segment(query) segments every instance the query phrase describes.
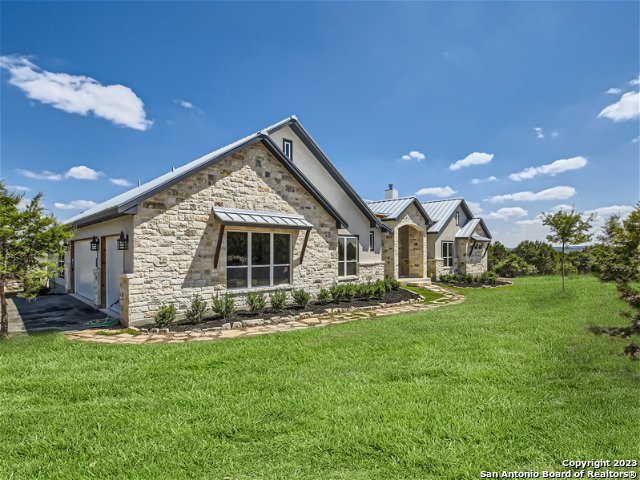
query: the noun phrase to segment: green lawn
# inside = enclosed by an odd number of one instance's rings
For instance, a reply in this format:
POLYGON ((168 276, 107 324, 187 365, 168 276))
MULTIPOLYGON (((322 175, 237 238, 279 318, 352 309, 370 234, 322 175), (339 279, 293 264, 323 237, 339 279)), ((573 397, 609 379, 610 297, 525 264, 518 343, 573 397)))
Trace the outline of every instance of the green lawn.
POLYGON ((404 285, 406 286, 402 287, 413 292, 417 293, 423 297, 422 303, 429 303, 442 297, 443 297, 443 294, 430 290, 424 288, 408 286, 404 285))
POLYGON ((392 478, 477 479, 481 470, 526 470, 561 469, 561 459, 627 459, 640 457, 640 362, 632 362, 619 354, 625 343, 589 333, 590 323, 623 324, 613 287, 589 277, 570 277, 567 294, 560 294, 560 278, 519 278, 514 286, 494 289, 465 289, 465 303, 418 314, 361 321, 324 328, 217 342, 173 345, 113 346, 66 341, 60 334, 18 338, 0 344, 0 478, 23 479, 119 478, 124 479, 308 478, 331 479, 392 478))

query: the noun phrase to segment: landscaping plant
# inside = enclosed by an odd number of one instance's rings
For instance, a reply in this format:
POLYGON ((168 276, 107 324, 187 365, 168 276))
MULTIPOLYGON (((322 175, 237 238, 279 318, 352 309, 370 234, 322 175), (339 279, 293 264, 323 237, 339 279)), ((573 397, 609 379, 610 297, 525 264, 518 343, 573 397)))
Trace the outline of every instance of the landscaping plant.
POLYGON ((335 303, 339 303, 345 296, 344 289, 344 285, 340 284, 336 284, 329 288, 330 295, 331 293, 332 301, 335 303))
POLYGON ((318 292, 317 297, 317 302, 320 304, 325 304, 330 302, 332 297, 331 293, 326 289, 323 288, 318 292))
POLYGON ((303 289, 297 289, 293 291, 292 296, 295 304, 299 307, 303 308, 307 306, 310 302, 311 296, 308 292, 303 289))
POLYGON ((277 312, 284 310, 287 300, 286 292, 281 289, 276 289, 270 296, 270 301, 272 309, 277 312))
POLYGON ((252 313, 259 313, 263 311, 266 307, 266 298, 263 292, 252 292, 248 294, 247 301, 249 307, 252 313))
POLYGON ((204 318, 207 308, 207 303, 203 301, 202 297, 197 293, 192 300, 190 308, 186 312, 186 318, 191 322, 195 323, 200 322, 204 318))
POLYGON ((229 318, 233 314, 235 310, 235 302, 233 298, 228 294, 224 294, 223 296, 215 295, 212 300, 212 308, 214 312, 222 316, 223 319, 229 318))
POLYGON ((176 309, 173 304, 165 305, 163 304, 154 317, 156 326, 159 328, 167 328, 175 321, 176 313, 176 309))

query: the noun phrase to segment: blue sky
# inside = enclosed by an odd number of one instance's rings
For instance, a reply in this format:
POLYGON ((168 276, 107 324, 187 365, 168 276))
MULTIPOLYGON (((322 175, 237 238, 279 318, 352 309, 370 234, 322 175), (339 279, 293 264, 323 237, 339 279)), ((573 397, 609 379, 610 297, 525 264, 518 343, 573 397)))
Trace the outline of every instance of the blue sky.
POLYGON ((379 199, 388 183, 394 183, 402 195, 419 194, 425 200, 463 195, 486 220, 495 238, 511 246, 523 239, 543 239, 546 232, 536 215, 565 204, 601 214, 627 211, 639 200, 640 160, 638 88, 640 23, 639 2, 493 3, 146 3, 21 3, 1 2, 1 178, 28 197, 43 190, 46 204, 61 219, 125 190, 127 183, 143 182, 294 113, 364 199, 379 199))

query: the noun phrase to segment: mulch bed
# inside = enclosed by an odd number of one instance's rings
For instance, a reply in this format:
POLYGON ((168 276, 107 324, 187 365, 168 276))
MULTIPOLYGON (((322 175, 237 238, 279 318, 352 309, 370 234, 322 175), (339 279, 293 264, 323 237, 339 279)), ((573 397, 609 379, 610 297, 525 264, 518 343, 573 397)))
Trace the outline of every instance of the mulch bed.
MULTIPOLYGON (((418 294, 402 288, 397 290, 393 290, 380 299, 355 299, 352 301, 342 301, 338 303, 331 302, 326 304, 321 304, 311 303, 304 308, 300 308, 293 306, 289 306, 282 311, 275 312, 268 308, 259 313, 253 313, 247 310, 238 310, 232 316, 225 319, 217 315, 207 317, 200 322, 195 323, 184 320, 176 322, 169 327, 170 331, 180 332, 189 331, 196 329, 205 329, 219 327, 226 323, 231 323, 245 320, 260 319, 268 320, 274 317, 284 317, 298 315, 304 312, 309 312, 312 314, 321 314, 325 313, 327 309, 375 306, 379 305, 383 303, 388 305, 405 301, 413 300, 423 298, 418 294)), ((155 324, 151 323, 139 327, 148 329, 155 328, 155 324)))
POLYGON ((448 286, 464 288, 490 288, 499 287, 513 284, 510 282, 502 281, 498 280, 494 285, 477 283, 468 283, 464 282, 452 283, 438 282, 434 282, 434 284, 439 285, 444 287, 448 286))

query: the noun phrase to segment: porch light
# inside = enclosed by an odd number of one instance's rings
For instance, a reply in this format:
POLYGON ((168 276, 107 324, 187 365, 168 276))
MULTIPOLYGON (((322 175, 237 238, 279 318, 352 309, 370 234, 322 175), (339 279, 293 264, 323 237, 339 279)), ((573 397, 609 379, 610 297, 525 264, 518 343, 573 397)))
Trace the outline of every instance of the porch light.
POLYGON ((93 251, 98 251, 99 240, 98 237, 94 236, 93 237, 90 243, 90 250, 93 251))
POLYGON ((122 230, 119 237, 117 240, 117 249, 120 250, 128 250, 128 243, 129 239, 128 234, 126 236, 122 230))

